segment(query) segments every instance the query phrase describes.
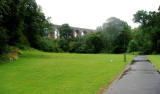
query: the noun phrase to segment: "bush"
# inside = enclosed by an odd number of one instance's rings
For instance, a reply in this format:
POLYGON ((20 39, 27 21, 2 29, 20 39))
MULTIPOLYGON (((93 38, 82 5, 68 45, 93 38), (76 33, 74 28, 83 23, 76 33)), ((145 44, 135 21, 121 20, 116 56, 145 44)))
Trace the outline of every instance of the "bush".
POLYGON ((58 52, 68 52, 69 50, 69 43, 67 39, 66 41, 66 39, 62 37, 63 38, 58 38, 56 41, 56 47, 58 52))
POLYGON ((7 50, 5 54, 4 52, 0 58, 0 63, 2 63, 2 61, 7 61, 5 60, 9 61, 12 61, 18 59, 20 53, 21 55, 22 53, 22 52, 19 48, 12 46, 8 47, 7 46, 7 50))
POLYGON ((99 53, 102 49, 103 48, 103 44, 101 39, 99 35, 95 33, 90 33, 92 34, 89 34, 86 36, 85 43, 84 47, 86 47, 85 49, 87 53, 99 53), (87 46, 85 46, 85 45, 86 45, 87 46))
POLYGON ((148 40, 146 40, 143 45, 143 47, 141 47, 140 51, 143 51, 139 54, 148 54, 152 53, 152 42, 148 40))
POLYGON ((71 42, 69 46, 69 52, 74 52, 79 53, 80 52, 79 49, 80 45, 81 47, 81 43, 79 42, 71 42))
POLYGON ((128 49, 127 48, 128 52, 134 52, 138 50, 138 45, 134 39, 129 42, 128 49))
POLYGON ((56 52, 56 45, 54 41, 50 39, 40 39, 39 43, 38 44, 38 49, 43 51, 50 52, 56 52))

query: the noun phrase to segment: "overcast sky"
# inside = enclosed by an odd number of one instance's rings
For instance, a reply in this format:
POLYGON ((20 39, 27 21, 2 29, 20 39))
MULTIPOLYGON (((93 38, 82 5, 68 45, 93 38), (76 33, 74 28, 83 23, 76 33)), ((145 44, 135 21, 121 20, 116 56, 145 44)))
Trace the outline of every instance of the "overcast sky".
POLYGON ((64 23, 67 23, 72 26, 79 27, 83 28, 96 29, 97 26, 101 26, 108 18, 112 17, 116 17, 127 22, 132 28, 137 26, 137 24, 133 23, 132 18, 133 20, 133 14, 134 14, 139 10, 156 11, 157 11, 158 8, 160 4, 160 0, 36 0, 36 2, 42 7, 42 11, 46 14, 45 15, 52 18, 52 23, 60 25, 64 23))

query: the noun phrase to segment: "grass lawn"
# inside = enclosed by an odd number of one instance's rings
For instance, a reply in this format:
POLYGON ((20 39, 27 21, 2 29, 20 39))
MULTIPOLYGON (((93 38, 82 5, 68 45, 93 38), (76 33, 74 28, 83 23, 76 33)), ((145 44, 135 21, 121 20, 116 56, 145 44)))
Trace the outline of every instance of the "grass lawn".
MULTIPOLYGON (((80 54, 58 53, 48 53, 36 51, 25 51, 20 57, 19 59, 14 61, 3 64, 0 65, 0 94, 93 94, 97 91, 107 83, 113 78, 117 76, 124 68, 125 67, 125 63, 123 61, 123 55, 121 54, 116 54, 118 55, 112 54, 80 54), (110 59, 112 59, 112 63, 110 63, 110 59)), ((127 55, 127 62, 131 62, 130 61, 133 57, 133 55, 127 55)))
POLYGON ((148 57, 150 61, 154 64, 156 68, 160 70, 160 55, 149 55, 146 57, 148 57))

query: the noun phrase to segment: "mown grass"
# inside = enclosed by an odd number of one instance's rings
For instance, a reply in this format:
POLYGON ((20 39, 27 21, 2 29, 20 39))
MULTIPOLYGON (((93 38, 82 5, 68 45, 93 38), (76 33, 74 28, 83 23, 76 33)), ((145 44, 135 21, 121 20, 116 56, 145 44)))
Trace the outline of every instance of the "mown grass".
POLYGON ((153 64, 154 64, 156 68, 160 70, 160 55, 149 55, 147 56, 152 63, 153 64))
MULTIPOLYGON (((106 84, 113 78, 117 76, 124 68, 126 64, 123 61, 123 55, 121 54, 80 54, 58 53, 48 53, 36 51, 24 51, 24 52, 20 57, 19 59, 11 62, 6 62, 5 64, 1 64, 0 67, 0 94, 93 94, 106 84), (110 61, 112 58, 112 64, 110 61)), ((128 55, 127 58, 127 62, 129 62, 133 57, 133 55, 128 55)))

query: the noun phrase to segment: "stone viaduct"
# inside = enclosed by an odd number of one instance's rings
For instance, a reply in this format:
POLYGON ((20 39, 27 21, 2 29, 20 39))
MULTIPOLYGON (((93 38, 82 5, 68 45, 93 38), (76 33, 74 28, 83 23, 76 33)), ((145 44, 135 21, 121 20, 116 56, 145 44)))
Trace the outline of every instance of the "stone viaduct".
MULTIPOLYGON (((91 32, 95 32, 95 30, 89 29, 84 28, 74 27, 71 26, 71 27, 74 31, 74 35, 75 37, 79 37, 87 34, 91 32)), ((58 38, 59 36, 59 32, 58 27, 61 25, 54 25, 54 38, 58 38)))

